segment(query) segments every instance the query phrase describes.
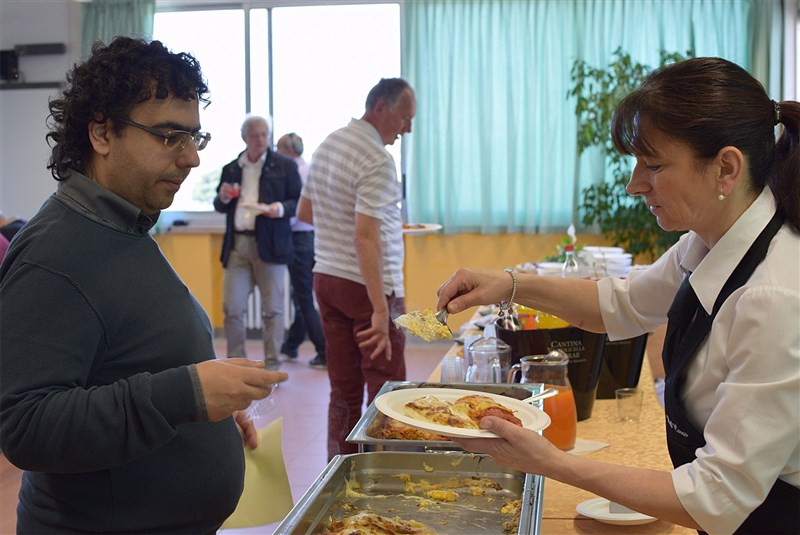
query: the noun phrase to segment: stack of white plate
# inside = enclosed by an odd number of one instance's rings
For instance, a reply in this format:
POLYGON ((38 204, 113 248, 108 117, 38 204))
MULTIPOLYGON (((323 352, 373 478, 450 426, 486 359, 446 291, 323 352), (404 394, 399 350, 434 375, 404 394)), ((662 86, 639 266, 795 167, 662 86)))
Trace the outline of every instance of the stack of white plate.
POLYGON ((552 262, 538 261, 536 262, 527 262, 523 264, 519 264, 515 266, 517 271, 525 273, 534 273, 543 276, 560 276, 563 265, 561 262, 552 262))
POLYGON ((624 277, 632 269, 632 254, 625 252, 623 248, 616 247, 586 246, 581 250, 581 255, 591 267, 596 277, 609 276, 624 277))
POLYGON ((541 276, 561 276, 561 272, 563 267, 563 263, 559 262, 546 262, 536 262, 536 273, 541 276))

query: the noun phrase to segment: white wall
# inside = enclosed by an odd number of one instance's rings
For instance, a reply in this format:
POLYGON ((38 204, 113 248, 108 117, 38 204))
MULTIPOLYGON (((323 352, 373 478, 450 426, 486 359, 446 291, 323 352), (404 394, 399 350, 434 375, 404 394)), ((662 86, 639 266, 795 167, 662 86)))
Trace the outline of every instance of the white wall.
MULTIPOLYGON (((44 200, 55 190, 57 184, 46 168, 50 150, 45 140, 48 99, 57 93, 57 89, 5 89, 0 89, 0 211, 7 216, 17 216, 28 219, 38 210, 44 200)), ((66 72, 80 55, 80 3, 69 0, 0 0, 0 50, 13 49, 15 45, 51 43, 64 43, 68 50, 65 54, 20 57, 19 62, 22 82, 63 82, 66 72)))

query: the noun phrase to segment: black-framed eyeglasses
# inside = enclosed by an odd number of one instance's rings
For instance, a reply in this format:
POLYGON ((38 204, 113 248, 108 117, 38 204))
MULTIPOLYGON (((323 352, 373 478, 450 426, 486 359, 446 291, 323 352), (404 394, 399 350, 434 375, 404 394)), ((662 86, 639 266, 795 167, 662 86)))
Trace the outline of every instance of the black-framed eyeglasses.
POLYGON ((181 130, 173 130, 163 131, 146 126, 131 120, 119 118, 115 118, 116 121, 133 126, 163 139, 164 146, 171 150, 181 150, 185 149, 190 140, 194 142, 197 151, 203 150, 207 145, 211 138, 211 134, 206 132, 199 132, 193 133, 181 130))

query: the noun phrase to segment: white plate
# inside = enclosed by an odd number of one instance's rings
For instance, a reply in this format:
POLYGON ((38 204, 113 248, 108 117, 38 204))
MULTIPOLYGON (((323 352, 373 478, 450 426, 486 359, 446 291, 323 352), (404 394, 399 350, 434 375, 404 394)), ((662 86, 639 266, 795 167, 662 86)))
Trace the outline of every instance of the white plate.
POLYGON ((256 203, 248 202, 241 202, 236 206, 248 209, 261 212, 265 212, 269 210, 268 206, 265 204, 256 203))
POLYGON ((576 506, 577 512, 583 515, 607 524, 618 525, 637 525, 650 523, 658 520, 653 517, 638 513, 610 513, 609 510, 610 501, 603 498, 596 498, 582 502, 576 506))
POLYGON ((547 270, 553 270, 560 271, 563 267, 563 262, 554 262, 543 261, 539 262, 535 262, 536 267, 540 269, 547 270))
POLYGON ((623 248, 619 247, 592 246, 584 246, 582 250, 588 252, 610 254, 620 254, 625 252, 623 248))
POLYGON ((527 262, 523 264, 521 263, 516 265, 515 268, 518 272, 527 273, 535 273, 537 268, 535 264, 531 262, 527 262))
POLYGON ((403 408, 406 403, 428 395, 434 396, 439 400, 453 402, 462 396, 478 394, 488 397, 503 405, 514 412, 517 417, 522 421, 523 427, 536 431, 542 430, 549 426, 551 422, 548 415, 536 407, 532 405, 513 398, 496 394, 471 390, 440 388, 408 388, 385 393, 375 399, 375 407, 382 413, 403 423, 422 430, 446 436, 476 438, 496 438, 496 434, 480 429, 465 429, 452 427, 416 419, 404 413, 403 408))
POLYGON ((411 235, 415 235, 428 234, 436 232, 442 229, 442 225, 438 224, 418 224, 422 227, 416 228, 403 228, 403 234, 411 235))

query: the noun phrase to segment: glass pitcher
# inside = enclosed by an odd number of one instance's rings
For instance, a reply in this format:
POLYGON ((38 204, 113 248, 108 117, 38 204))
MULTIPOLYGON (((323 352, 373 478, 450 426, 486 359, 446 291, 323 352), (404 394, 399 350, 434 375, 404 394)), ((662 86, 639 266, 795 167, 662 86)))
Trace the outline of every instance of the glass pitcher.
POLYGON ((466 372, 466 382, 475 383, 499 383, 503 382, 503 376, 502 361, 510 363, 510 347, 502 341, 494 337, 488 338, 481 338, 470 344, 466 351, 469 361, 469 365, 466 372))
POLYGON ((567 376, 569 357, 561 351, 555 350, 545 355, 534 355, 522 357, 519 363, 512 366, 509 372, 508 379, 509 383, 513 382, 518 371, 520 374, 519 383, 542 383, 544 388, 555 387, 560 391, 558 395, 544 400, 544 411, 551 417, 551 425, 543 431, 543 436, 564 451, 574 448, 577 431, 577 415, 574 395, 567 376))

